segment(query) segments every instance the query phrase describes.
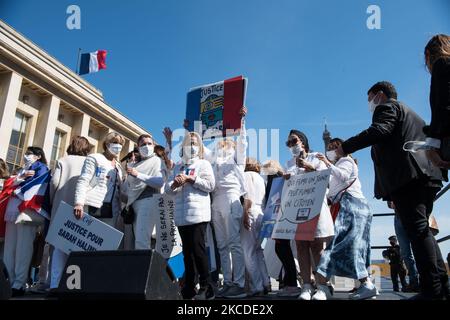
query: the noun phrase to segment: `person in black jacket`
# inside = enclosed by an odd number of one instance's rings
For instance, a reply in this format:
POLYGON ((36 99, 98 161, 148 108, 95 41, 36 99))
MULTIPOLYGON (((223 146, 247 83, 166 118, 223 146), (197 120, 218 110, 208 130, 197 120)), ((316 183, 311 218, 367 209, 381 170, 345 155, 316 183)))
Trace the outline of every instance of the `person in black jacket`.
POLYGON ((390 268, 391 279, 393 284, 393 289, 395 292, 399 292, 399 286, 398 277, 402 285, 402 291, 407 291, 406 275, 407 271, 403 260, 400 253, 401 248, 400 247, 396 236, 392 236, 388 238, 390 243, 391 247, 387 249, 382 252, 383 257, 389 260, 390 268))
POLYGON ((429 146, 434 148, 428 152, 429 159, 437 166, 443 168, 450 169, 450 161, 448 152, 437 153, 443 143, 447 143, 450 139, 450 35, 439 34, 432 37, 425 48, 425 61, 428 69, 431 75, 430 98, 431 114, 431 122, 429 126, 424 127, 424 131, 427 136, 426 142, 429 146))
POLYGON ((417 114, 408 107, 397 100, 397 93, 395 88, 391 83, 385 81, 377 83, 369 89, 368 94, 369 108, 373 113, 372 123, 370 127, 359 134, 347 140, 335 151, 340 155, 349 154, 370 146, 375 173, 375 185, 374 190, 376 198, 394 202, 400 219, 411 241, 421 281, 421 292, 414 299, 442 299, 443 294, 448 295, 448 277, 439 247, 429 228, 428 219, 432 211, 434 198, 442 186, 442 182, 426 175, 412 154, 403 150, 404 142, 425 140, 425 136, 422 130, 425 123, 417 114))

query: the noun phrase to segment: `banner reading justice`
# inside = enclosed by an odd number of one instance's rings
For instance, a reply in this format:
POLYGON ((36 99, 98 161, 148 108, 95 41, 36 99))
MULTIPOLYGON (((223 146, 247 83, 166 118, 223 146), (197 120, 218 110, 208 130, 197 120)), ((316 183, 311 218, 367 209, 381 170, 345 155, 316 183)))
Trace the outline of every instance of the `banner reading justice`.
POLYGON ((67 254, 73 251, 94 251, 117 250, 123 237, 123 233, 115 229, 103 222, 85 213, 81 219, 77 220, 73 213, 73 207, 64 202, 61 202, 49 229, 46 239, 47 242, 67 254))
POLYGON ((241 76, 234 78, 193 88, 188 92, 187 99, 186 118, 189 122, 188 131, 196 131, 196 123, 200 123, 203 138, 208 138, 220 135, 224 135, 238 134, 241 124, 240 110, 244 104, 247 84, 247 79, 241 76))

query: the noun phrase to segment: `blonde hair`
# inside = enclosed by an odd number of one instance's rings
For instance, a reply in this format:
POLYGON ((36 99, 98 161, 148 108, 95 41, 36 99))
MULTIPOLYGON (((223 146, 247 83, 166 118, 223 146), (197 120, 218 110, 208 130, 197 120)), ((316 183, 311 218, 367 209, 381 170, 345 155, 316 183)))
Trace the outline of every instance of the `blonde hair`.
POLYGON ((107 148, 107 145, 111 143, 118 143, 122 145, 122 147, 125 143, 125 139, 123 136, 116 132, 109 132, 104 139, 103 143, 103 147, 106 152, 107 148))
POLYGON ((221 139, 217 144, 217 148, 222 148, 229 147, 234 148, 236 147, 236 143, 233 139, 228 137, 229 138, 221 139))
POLYGON ((198 155, 200 159, 204 159, 204 148, 201 136, 196 132, 190 132, 185 135, 185 136, 182 143, 181 155, 183 158, 184 147, 189 147, 191 146, 191 142, 193 137, 196 137, 197 140, 199 145, 199 153, 198 155))
POLYGON ((276 175, 279 173, 284 173, 283 167, 281 165, 277 160, 268 160, 262 165, 262 169, 267 172, 268 175, 276 175))
POLYGON ((425 62, 427 62, 427 54, 429 58, 429 66, 431 70, 435 62, 441 58, 450 58, 450 36, 443 34, 439 34, 432 37, 427 44, 424 51, 425 57, 425 62))

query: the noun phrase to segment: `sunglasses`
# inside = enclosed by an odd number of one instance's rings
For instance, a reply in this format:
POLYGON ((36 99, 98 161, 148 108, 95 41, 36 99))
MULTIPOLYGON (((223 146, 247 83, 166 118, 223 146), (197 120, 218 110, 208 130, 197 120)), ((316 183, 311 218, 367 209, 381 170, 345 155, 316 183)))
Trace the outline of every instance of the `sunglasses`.
POLYGON ((286 142, 286 146, 289 147, 295 146, 298 143, 299 139, 295 138, 293 138, 291 139, 286 142))

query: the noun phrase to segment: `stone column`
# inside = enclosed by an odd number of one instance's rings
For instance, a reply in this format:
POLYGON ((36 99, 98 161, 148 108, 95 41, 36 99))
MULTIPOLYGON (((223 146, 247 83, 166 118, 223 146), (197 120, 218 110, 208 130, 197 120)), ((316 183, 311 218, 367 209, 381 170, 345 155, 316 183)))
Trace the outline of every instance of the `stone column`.
POLYGON ((0 158, 6 159, 7 152, 11 135, 12 130, 15 117, 15 114, 18 102, 22 84, 22 77, 12 71, 7 77, 5 81, 5 85, 3 89, 0 93, 0 135, 2 143, 0 143, 0 158))

